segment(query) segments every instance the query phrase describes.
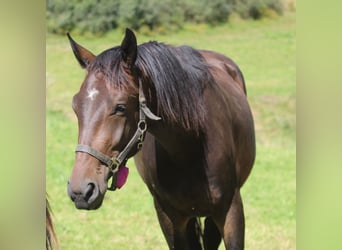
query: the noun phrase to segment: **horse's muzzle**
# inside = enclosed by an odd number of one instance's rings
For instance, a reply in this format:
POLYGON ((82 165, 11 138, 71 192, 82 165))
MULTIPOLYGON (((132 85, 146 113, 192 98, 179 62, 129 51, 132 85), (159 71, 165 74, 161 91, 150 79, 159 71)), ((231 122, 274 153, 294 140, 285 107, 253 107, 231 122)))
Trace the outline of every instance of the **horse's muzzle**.
POLYGON ((69 180, 68 185, 68 194, 70 198, 74 203, 76 208, 79 209, 91 210, 99 208, 101 205, 103 200, 103 196, 100 194, 100 190, 97 184, 92 182, 86 183, 82 187, 77 190, 73 190, 71 182, 69 180))

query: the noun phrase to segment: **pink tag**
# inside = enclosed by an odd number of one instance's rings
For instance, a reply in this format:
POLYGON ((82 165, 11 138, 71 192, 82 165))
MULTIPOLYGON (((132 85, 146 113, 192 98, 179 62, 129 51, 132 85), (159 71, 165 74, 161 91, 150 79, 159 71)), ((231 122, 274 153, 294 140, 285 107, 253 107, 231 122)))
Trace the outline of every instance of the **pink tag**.
POLYGON ((117 174, 116 185, 118 189, 119 187, 119 189, 125 184, 129 173, 129 169, 125 166, 121 166, 118 171, 117 174))

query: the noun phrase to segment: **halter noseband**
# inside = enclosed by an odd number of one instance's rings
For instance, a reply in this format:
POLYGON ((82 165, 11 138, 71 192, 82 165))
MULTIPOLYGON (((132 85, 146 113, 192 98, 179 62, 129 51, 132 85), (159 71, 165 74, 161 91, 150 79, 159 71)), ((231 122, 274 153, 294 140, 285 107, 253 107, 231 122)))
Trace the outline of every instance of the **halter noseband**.
POLYGON ((138 123, 136 132, 128 143, 122 151, 115 157, 111 157, 104 154, 98 151, 87 145, 78 144, 74 152, 83 152, 88 154, 94 157, 106 165, 113 174, 112 183, 108 190, 115 191, 116 187, 115 175, 119 169, 122 163, 128 159, 128 154, 136 144, 137 150, 140 150, 142 146, 147 128, 146 117, 152 120, 160 120, 161 118, 153 114, 146 104, 146 100, 143 92, 141 80, 139 77, 139 115, 140 119, 138 123))

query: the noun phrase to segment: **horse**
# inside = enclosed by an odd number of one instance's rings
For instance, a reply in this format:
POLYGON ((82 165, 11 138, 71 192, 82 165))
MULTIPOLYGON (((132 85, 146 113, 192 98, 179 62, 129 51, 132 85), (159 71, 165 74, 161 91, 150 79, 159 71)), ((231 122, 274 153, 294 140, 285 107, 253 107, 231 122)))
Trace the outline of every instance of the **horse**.
POLYGON ((121 188, 127 178, 128 170, 125 164, 130 157, 134 157, 136 167, 152 196, 159 223, 168 245, 169 249, 217 249, 223 239, 226 249, 244 249, 245 225, 243 206, 240 190, 252 170, 256 152, 253 116, 247 98, 245 82, 241 71, 234 61, 220 53, 204 50, 197 50, 189 46, 174 46, 152 41, 138 45, 133 30, 127 29, 121 44, 95 55, 75 41, 68 32, 67 36, 74 54, 81 67, 86 70, 86 75, 78 93, 73 96, 72 107, 77 117, 79 130, 74 165, 67 187, 69 196, 77 209, 98 209, 102 204, 106 191, 121 188), (200 219, 204 221, 203 229, 200 219))
POLYGON ((55 250, 53 249, 59 250, 59 246, 57 236, 54 229, 53 220, 52 222, 51 208, 49 204, 48 198, 46 196, 46 250, 55 250))

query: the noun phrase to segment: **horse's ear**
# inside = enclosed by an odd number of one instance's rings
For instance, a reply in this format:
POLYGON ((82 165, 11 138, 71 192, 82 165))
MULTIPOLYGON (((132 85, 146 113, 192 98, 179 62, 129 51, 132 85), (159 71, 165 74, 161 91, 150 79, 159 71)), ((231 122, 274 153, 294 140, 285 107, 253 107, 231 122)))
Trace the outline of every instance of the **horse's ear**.
POLYGON ((67 35, 67 36, 71 45, 73 52, 80 65, 82 68, 86 68, 93 60, 95 57, 95 55, 80 45, 75 42, 72 38, 68 32, 67 35))
POLYGON ((122 57, 124 61, 130 67, 132 67, 134 65, 137 55, 137 42, 136 37, 132 30, 126 28, 126 31, 125 36, 121 44, 122 53, 122 57))

